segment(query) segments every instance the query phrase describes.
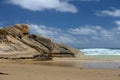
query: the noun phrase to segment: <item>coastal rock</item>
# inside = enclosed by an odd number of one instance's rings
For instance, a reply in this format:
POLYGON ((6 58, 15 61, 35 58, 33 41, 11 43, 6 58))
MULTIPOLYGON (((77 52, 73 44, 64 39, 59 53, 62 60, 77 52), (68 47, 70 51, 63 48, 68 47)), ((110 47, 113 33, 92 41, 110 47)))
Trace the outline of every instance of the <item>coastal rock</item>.
POLYGON ((53 57, 77 57, 83 55, 79 50, 69 47, 63 44, 60 44, 56 43, 50 39, 46 37, 38 35, 32 34, 30 34, 30 29, 28 25, 24 24, 17 24, 11 27, 8 27, 0 29, 0 58, 9 59, 7 58, 14 59, 31 59, 31 58, 39 60, 42 59, 42 60, 51 59, 53 57))

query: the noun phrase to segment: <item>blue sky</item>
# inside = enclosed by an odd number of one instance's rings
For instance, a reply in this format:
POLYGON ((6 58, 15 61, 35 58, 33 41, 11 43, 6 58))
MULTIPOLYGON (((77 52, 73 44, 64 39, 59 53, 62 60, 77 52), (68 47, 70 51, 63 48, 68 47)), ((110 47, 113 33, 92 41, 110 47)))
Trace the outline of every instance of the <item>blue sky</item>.
POLYGON ((41 34, 42 35, 47 36, 50 38, 55 39, 53 40, 60 43, 64 43, 70 46, 80 48, 93 48, 91 47, 100 48, 98 47, 103 48, 105 47, 110 48, 120 48, 120 0, 0 0, 0 27, 9 26, 19 23, 22 23, 29 24, 31 28, 31 33, 41 34))

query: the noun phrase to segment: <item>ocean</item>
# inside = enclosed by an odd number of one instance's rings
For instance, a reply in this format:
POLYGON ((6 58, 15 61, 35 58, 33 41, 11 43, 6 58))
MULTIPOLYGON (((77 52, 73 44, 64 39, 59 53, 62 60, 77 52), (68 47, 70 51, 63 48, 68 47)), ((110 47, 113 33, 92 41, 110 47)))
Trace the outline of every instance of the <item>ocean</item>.
POLYGON ((82 51, 84 55, 85 55, 83 59, 94 59, 107 60, 120 60, 120 49, 118 48, 114 49, 116 48, 83 48, 85 49, 80 49, 80 51, 82 51))
POLYGON ((108 48, 87 48, 83 49, 80 49, 80 52, 81 50, 84 54, 85 55, 120 55, 120 49, 116 49, 108 48))

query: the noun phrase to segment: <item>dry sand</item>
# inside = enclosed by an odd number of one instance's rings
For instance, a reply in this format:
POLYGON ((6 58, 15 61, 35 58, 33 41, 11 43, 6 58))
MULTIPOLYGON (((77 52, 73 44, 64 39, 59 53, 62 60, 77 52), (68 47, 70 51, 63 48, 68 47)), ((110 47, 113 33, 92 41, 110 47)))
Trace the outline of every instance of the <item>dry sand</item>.
MULTIPOLYGON (((87 68, 73 67, 71 66, 70 68, 70 65, 66 66, 58 66, 51 64, 54 63, 63 63, 63 65, 67 64, 68 62, 68 64, 72 61, 68 61, 64 60, 66 61, 61 60, 63 61, 55 60, 57 61, 45 62, 31 62, 31 61, 27 63, 16 62, 12 61, 14 62, 7 62, 3 61, 2 63, 0 60, 0 80, 120 80, 120 69, 99 69, 91 68, 93 69, 87 68), (52 66, 49 65, 54 65, 52 66)), ((86 62, 87 61, 83 61, 79 63, 81 63, 82 66, 82 62, 86 62)), ((73 59, 72 62, 73 64, 73 59)))

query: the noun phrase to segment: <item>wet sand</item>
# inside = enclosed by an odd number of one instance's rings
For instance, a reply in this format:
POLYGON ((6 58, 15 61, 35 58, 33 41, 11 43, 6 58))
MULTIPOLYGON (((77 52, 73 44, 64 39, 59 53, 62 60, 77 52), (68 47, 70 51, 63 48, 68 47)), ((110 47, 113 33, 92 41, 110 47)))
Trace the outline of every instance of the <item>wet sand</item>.
MULTIPOLYGON (((118 68, 96 68, 84 67, 83 65, 84 63, 88 63, 92 64, 90 62, 94 63, 95 62, 102 62, 102 61, 98 61, 92 60, 93 61, 84 60, 68 59, 67 58, 65 59, 57 58, 53 60, 55 61, 27 61, 27 63, 20 61, 0 61, 0 73, 4 73, 5 74, 0 74, 0 80, 120 80, 120 69, 118 68)), ((108 62, 106 63, 110 63, 114 61, 107 61, 108 62)), ((103 62, 107 62, 105 61, 103 61, 103 62)))

